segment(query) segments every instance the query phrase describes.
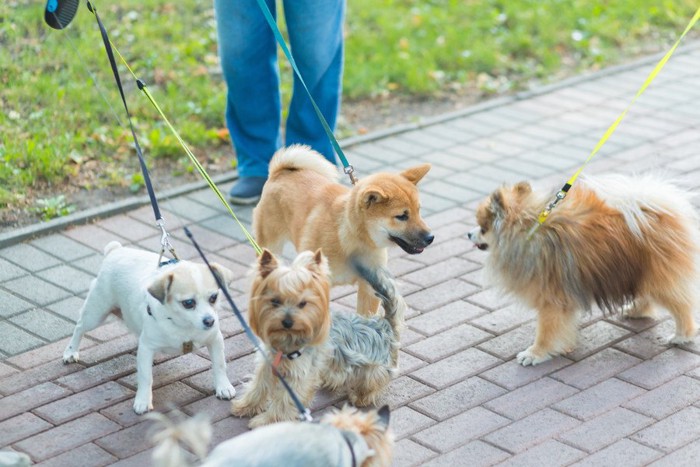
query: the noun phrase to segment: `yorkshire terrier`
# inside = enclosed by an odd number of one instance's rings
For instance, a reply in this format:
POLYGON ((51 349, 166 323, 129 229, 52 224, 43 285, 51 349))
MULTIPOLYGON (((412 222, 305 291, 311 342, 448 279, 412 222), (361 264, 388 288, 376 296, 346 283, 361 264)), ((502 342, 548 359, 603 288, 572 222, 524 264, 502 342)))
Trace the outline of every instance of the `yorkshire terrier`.
MULTIPOLYGON (((301 252, 289 267, 280 263, 268 250, 264 250, 258 261, 252 286, 249 310, 250 329, 261 339, 269 360, 274 360, 278 371, 283 375, 305 406, 309 406, 317 390, 322 387, 347 396, 351 404, 358 406, 374 405, 397 371, 400 330, 406 305, 402 297, 397 292, 395 283, 387 270, 367 268, 354 257, 350 261, 359 275, 370 284, 381 300, 385 316, 364 317, 353 313, 329 312, 330 283, 328 263, 320 250, 301 252)), ((292 400, 262 355, 258 355, 255 373, 242 398, 232 402, 232 413, 237 416, 253 416, 249 424, 251 428, 279 421, 294 420, 298 414, 292 400)))
POLYGON ((365 412, 347 406, 340 410, 336 409, 326 415, 317 423, 282 422, 245 433, 221 443, 206 457, 206 452, 211 436, 211 425, 199 415, 174 425, 164 414, 154 413, 149 416, 156 421, 154 440, 157 445, 153 452, 153 459, 155 467, 184 467, 190 464, 181 445, 187 446, 202 462, 202 466, 244 465, 249 466, 328 466, 351 467, 390 467, 392 460, 394 437, 389 425, 390 413, 388 406, 365 412))

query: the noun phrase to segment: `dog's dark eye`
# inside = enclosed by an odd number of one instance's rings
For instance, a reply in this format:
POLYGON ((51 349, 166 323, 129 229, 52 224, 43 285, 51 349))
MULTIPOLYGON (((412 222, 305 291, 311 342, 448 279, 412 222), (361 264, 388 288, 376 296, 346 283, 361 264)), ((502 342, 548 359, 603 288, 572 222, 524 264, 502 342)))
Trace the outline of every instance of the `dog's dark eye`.
POLYGON ((274 298, 269 302, 275 307, 279 307, 282 303, 282 301, 278 298, 274 298))
POLYGON ((400 221, 406 221, 410 218, 409 217, 408 211, 404 211, 404 213, 395 217, 395 219, 396 219, 400 221))
POLYGON ((214 294, 212 294, 209 298, 209 303, 212 304, 216 303, 218 296, 218 294, 216 293, 214 294))
POLYGON ((482 227, 480 229, 481 236, 482 235, 486 234, 487 230, 486 228, 482 227))
POLYGON ((307 302, 306 301, 302 301, 298 304, 298 308, 302 309, 303 308, 306 306, 307 302))
POLYGON ((188 300, 183 300, 181 303, 184 308, 186 309, 190 309, 195 308, 196 304, 196 301, 193 299, 186 299, 188 300))

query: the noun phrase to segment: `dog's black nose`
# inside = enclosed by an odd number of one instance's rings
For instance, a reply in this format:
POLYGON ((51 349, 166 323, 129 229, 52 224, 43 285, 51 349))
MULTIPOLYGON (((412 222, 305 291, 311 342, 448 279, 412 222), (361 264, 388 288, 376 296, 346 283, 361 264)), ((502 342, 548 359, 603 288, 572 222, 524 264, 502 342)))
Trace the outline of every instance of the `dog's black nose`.
POLYGON ((282 322, 283 326, 287 329, 293 328, 294 322, 291 317, 285 317, 285 318, 282 322))
POLYGON ((434 240, 434 235, 429 233, 424 236, 424 241, 426 245, 431 245, 434 240))
POLYGON ((206 316, 202 321, 205 327, 210 328, 214 325, 215 321, 215 319, 211 316, 206 316))

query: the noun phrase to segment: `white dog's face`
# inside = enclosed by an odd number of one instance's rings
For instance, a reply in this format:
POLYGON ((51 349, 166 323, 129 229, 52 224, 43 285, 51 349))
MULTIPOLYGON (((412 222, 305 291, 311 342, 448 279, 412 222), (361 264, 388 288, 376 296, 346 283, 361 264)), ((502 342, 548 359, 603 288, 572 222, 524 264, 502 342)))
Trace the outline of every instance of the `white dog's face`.
MULTIPOLYGON (((192 329, 207 330, 213 328, 218 320, 217 308, 220 292, 216 279, 205 265, 186 262, 182 262, 155 280, 148 289, 149 294, 161 303, 166 311, 167 317, 175 326, 185 329, 192 329)), ((215 264, 211 265, 223 284, 229 283, 232 278, 232 272, 225 267, 215 264)))

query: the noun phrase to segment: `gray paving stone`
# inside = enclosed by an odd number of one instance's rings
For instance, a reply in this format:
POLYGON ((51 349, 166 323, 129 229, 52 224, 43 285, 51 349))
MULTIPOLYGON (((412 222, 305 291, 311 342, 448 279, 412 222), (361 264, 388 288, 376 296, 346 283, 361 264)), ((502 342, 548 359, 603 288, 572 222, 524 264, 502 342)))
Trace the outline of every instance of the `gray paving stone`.
POLYGON ((548 361, 533 367, 524 367, 516 362, 515 360, 511 360, 481 374, 480 377, 497 384, 507 389, 512 390, 536 381, 545 376, 551 374, 572 363, 571 361, 561 357, 548 361))
POLYGON ((76 294, 86 293, 89 289, 91 282, 94 278, 94 276, 72 267, 64 264, 37 273, 36 275, 48 282, 63 288, 76 294))
POLYGON ((459 300, 443 306, 435 310, 424 313, 408 320, 407 323, 411 328, 426 335, 431 336, 454 327, 482 314, 487 313, 487 310, 461 300, 459 300))
POLYGON ((567 358, 577 361, 581 360, 606 347, 622 339, 630 334, 630 332, 622 328, 605 321, 598 321, 580 330, 579 335, 578 344, 573 352, 567 354, 567 358))
POLYGON ((380 399, 382 404, 386 404, 392 407, 397 407, 405 405, 410 402, 425 396, 434 392, 434 389, 415 380, 407 376, 400 376, 392 381, 384 392, 380 399))
POLYGON ((696 439, 683 447, 663 457, 656 462, 649 465, 652 467, 692 467, 696 466, 700 457, 700 439, 696 439))
POLYGON ((0 321, 0 335, 3 337, 0 340, 0 351, 8 355, 16 355, 45 343, 43 340, 5 321, 0 321))
POLYGON ((641 360, 613 349, 605 349, 598 353, 581 361, 567 367, 553 374, 552 377, 574 387, 581 389, 585 389, 618 374, 627 369, 639 363, 641 360))
POLYGON ((425 467, 442 467, 446 466, 463 467, 468 467, 491 466, 509 457, 509 453, 481 441, 474 441, 449 453, 442 455, 422 464, 425 467))
POLYGON ((652 324, 651 328, 634 335, 616 344, 614 348, 636 356, 643 359, 648 360, 662 353, 668 349, 666 342, 668 335, 672 334, 675 327, 671 319, 660 323, 652 320, 627 320, 639 324, 643 323, 647 325, 652 324))
POLYGON ((27 274, 29 272, 12 263, 0 257, 0 283, 5 281, 19 277, 27 274))
POLYGON ((547 407, 569 396, 578 392, 578 390, 549 378, 545 378, 526 385, 485 403, 483 406, 512 420, 517 420, 547 407))
POLYGON ((582 451, 554 440, 548 440, 536 446, 508 459, 499 465, 503 467, 513 467, 520 466, 525 467, 548 466, 566 466, 587 455, 582 451))
POLYGON ((487 369, 502 363, 501 360, 477 349, 471 348, 450 356, 424 367, 412 373, 413 377, 429 385, 438 389, 442 389, 459 381, 478 374, 487 369))
POLYGON ((404 406, 392 411, 390 417, 390 422, 392 430, 397 439, 401 439, 413 434, 426 428, 435 425, 436 421, 406 406, 404 406))
POLYGON ((33 272, 57 265, 62 262, 54 256, 48 254, 39 249, 28 244, 18 244, 0 250, 0 256, 23 268, 33 272))
POLYGON ((119 241, 122 245, 126 245, 131 242, 122 236, 100 227, 104 220, 97 224, 91 224, 80 226, 76 226, 69 228, 62 234, 76 241, 89 247, 101 255, 106 245, 112 241, 119 241))
POLYGON ((623 408, 616 408, 596 418, 592 419, 561 435, 560 439, 565 441, 569 444, 591 453, 595 452, 618 440, 626 437, 638 431, 654 422, 654 419, 631 411, 623 408))
MULTIPOLYGON (((494 334, 500 334, 506 332, 511 329, 517 328, 523 324, 536 318, 536 315, 519 304, 513 304, 487 314, 473 320, 472 323, 494 334)), ((469 301, 473 301, 473 297, 469 297, 469 301)), ((534 334, 531 339, 534 340, 534 334)))
POLYGON ((1 422, 0 423, 0 446, 4 447, 31 436, 51 428, 51 424, 29 412, 26 412, 1 422))
POLYGON ((30 241, 30 245, 34 246, 48 253, 65 261, 70 262, 89 255, 93 254, 94 250, 72 239, 61 234, 53 234, 30 241))
POLYGON ((490 334, 467 324, 463 324, 437 335, 425 339, 404 348, 404 350, 422 359, 430 362, 434 362, 454 353, 490 338, 490 334))
POLYGON ((688 407, 638 432, 630 437, 633 440, 655 449, 669 453, 673 450, 681 447, 690 442, 700 438, 700 409, 696 407, 688 407))
POLYGON ((509 360, 515 358, 518 353, 528 348, 533 343, 535 334, 536 326, 536 322, 528 322, 484 342, 478 345, 479 348, 499 357, 500 359, 509 360))
POLYGON ((97 467, 110 465, 119 460, 101 448, 92 443, 88 443, 64 453, 37 464, 37 467, 52 467, 75 466, 86 466, 97 467))
POLYGON ((646 466, 652 461, 660 456, 660 452, 643 445, 627 439, 621 439, 615 443, 599 451, 572 465, 578 467, 617 467, 621 466, 638 467, 646 466))
POLYGON ((700 356, 677 348, 671 348, 650 360, 641 363, 635 367, 621 373, 619 377, 624 380, 648 389, 652 389, 684 373, 700 366, 700 356))
POLYGON ((49 421, 55 425, 58 425, 87 414, 98 411, 103 408, 119 402, 134 395, 134 391, 124 387, 112 381, 110 381, 101 385, 73 395, 69 396, 35 409, 34 413, 49 421))
POLYGON ((46 309, 55 313, 61 316, 75 324, 80 316, 80 311, 84 301, 83 298, 73 296, 46 306, 46 309))
POLYGON ((412 273, 407 274, 401 277, 401 279, 426 287, 430 287, 466 273, 474 270, 478 268, 477 264, 458 258, 450 258, 446 260, 421 269, 412 273))
POLYGON ((0 303, 3 303, 0 307, 0 318, 6 318, 30 309, 34 306, 29 302, 12 293, 10 293, 4 290, 0 289, 0 303))
POLYGON ((408 439, 403 439, 395 443, 393 461, 392 465, 395 467, 416 467, 424 465, 425 461, 436 456, 435 452, 408 439))
POLYGON ((31 291, 31 300, 36 303, 42 306, 66 298, 72 294, 64 289, 63 289, 49 283, 35 276, 26 276, 3 283, 4 287, 14 293, 20 296, 24 296, 29 291, 31 291))
POLYGON ((476 407, 463 413, 423 430, 412 436, 412 439, 433 450, 444 453, 466 444, 471 441, 476 440, 489 433, 509 423, 508 419, 480 407, 476 407))
POLYGON ((441 390, 410 404, 412 408, 426 414, 435 419, 439 420, 443 420, 480 405, 485 402, 503 394, 505 390, 478 377, 473 377, 449 387, 441 390))
POLYGON ((601 382, 559 402, 552 405, 552 408, 569 415, 585 421, 600 415, 622 405, 626 406, 625 402, 630 400, 645 393, 644 389, 638 387, 615 378, 612 378, 601 382))
POLYGON ((684 376, 680 376, 640 396, 625 403, 624 407, 660 420, 700 400, 700 381, 684 376))
POLYGON ((577 420, 549 409, 544 409, 515 422, 484 437, 484 440, 498 447, 513 453, 519 453, 549 439, 554 437, 559 433, 577 426, 577 420))
POLYGON ((21 329, 26 330, 50 342, 72 335, 74 324, 42 309, 34 309, 14 316, 8 320, 21 329))

